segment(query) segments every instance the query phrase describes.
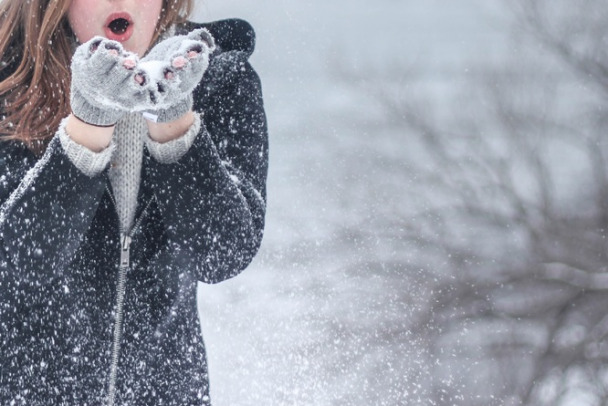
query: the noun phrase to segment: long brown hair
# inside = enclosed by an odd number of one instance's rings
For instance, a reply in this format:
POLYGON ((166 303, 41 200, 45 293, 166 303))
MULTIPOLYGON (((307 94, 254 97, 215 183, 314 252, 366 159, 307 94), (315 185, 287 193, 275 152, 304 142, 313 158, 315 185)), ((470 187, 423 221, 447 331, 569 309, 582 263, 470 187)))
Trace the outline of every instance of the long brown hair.
MULTIPOLYGON (((72 0, 0 0, 0 140, 20 140, 37 153, 41 153, 57 128, 61 120, 69 114, 70 65, 75 39, 67 19, 67 13, 72 0)), ((172 24, 185 20, 191 13, 194 0, 163 0, 163 7, 153 42, 172 24)))

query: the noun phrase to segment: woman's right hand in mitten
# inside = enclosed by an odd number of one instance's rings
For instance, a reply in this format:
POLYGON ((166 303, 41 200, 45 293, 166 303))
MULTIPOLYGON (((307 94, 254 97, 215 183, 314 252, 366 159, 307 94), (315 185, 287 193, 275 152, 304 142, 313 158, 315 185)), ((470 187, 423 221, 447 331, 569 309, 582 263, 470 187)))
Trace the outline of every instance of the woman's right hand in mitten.
POLYGON ((149 105, 156 92, 156 84, 151 82, 146 72, 137 68, 138 60, 136 55, 125 50, 120 43, 100 37, 95 37, 77 48, 72 60, 71 104, 73 115, 85 123, 101 127, 114 125, 125 113, 132 110, 136 105, 149 105))

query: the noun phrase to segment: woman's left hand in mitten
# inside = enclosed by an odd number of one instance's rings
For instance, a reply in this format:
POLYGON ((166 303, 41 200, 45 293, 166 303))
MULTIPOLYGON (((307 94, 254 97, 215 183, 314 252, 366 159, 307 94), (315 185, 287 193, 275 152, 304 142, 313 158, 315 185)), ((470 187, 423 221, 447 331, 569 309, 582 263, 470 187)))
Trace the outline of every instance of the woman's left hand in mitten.
POLYGON ((145 72, 157 85, 157 93, 158 99, 153 101, 151 109, 147 109, 144 113, 147 118, 161 123, 174 121, 192 109, 192 92, 202 78, 209 64, 209 56, 215 49, 215 42, 208 30, 202 28, 194 30, 186 35, 175 36, 162 41, 153 48, 138 64, 138 68, 145 72))

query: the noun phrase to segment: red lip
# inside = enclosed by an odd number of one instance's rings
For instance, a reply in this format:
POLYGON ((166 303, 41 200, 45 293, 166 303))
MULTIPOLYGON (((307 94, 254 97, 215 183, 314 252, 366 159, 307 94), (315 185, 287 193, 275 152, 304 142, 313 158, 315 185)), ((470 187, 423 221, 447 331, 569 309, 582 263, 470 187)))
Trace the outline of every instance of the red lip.
POLYGON ((123 12, 117 12, 109 15, 105 22, 104 27, 104 31, 106 35, 106 38, 120 42, 127 41, 131 36, 133 34, 134 24, 133 20, 129 13, 123 12), (129 23, 125 31, 121 33, 117 33, 113 32, 110 28, 110 24, 117 19, 124 19, 129 23))

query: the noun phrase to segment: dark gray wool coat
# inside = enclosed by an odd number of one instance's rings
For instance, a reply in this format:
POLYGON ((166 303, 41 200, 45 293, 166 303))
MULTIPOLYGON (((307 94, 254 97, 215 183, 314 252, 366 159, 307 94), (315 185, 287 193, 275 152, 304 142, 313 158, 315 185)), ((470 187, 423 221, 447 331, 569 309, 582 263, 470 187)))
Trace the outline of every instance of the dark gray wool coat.
MULTIPOLYGON (((204 112, 203 127, 191 149, 175 164, 159 164, 145 152, 137 216, 128 251, 121 252, 126 239, 121 238, 111 190, 106 173, 90 178, 77 169, 65 155, 57 138, 53 139, 40 160, 17 142, 0 142, 0 405, 55 406, 111 405, 209 405, 207 362, 198 319, 196 301, 197 281, 216 283, 236 275, 250 263, 260 244, 264 225, 268 150, 266 122, 259 79, 247 60, 254 47, 254 34, 249 24, 240 20, 227 20, 206 24, 219 46, 204 77, 194 93, 195 111, 204 112)), ((177 29, 182 34, 202 25, 189 23, 177 29)))

